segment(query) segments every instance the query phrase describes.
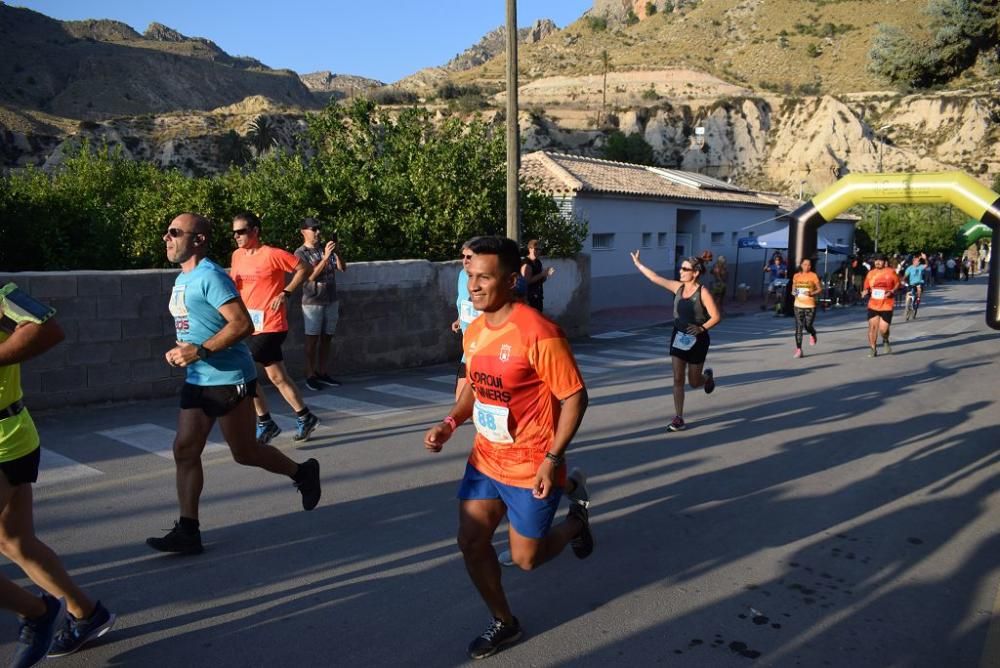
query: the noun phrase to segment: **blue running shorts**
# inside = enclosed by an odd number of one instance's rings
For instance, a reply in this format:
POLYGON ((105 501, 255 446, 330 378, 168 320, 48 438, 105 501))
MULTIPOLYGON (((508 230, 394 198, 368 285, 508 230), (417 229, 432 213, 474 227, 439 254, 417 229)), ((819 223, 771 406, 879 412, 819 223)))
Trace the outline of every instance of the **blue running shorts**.
POLYGON ((547 534, 551 526, 563 493, 562 487, 555 487, 546 499, 538 499, 533 496, 532 490, 503 484, 485 475, 467 463, 465 474, 459 488, 457 497, 462 500, 476 500, 499 499, 507 506, 507 516, 510 524, 518 534, 528 538, 541 539, 547 534))

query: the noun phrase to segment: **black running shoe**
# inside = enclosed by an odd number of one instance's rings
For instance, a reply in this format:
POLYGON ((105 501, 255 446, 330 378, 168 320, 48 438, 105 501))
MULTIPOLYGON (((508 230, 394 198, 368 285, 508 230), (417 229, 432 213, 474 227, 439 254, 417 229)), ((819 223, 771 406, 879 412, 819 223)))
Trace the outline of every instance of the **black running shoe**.
POLYGON ((295 486, 302 495, 302 503, 304 510, 308 511, 315 508, 321 496, 320 470, 318 461, 311 458, 301 464, 295 480, 295 486))
POLYGON ((327 374, 320 374, 315 377, 321 384, 332 388, 336 388, 341 386, 340 382, 334 379, 327 374))
POLYGON ((116 615, 110 612, 98 600, 92 613, 88 618, 78 619, 67 613, 65 624, 58 634, 48 654, 51 659, 68 655, 78 650, 88 642, 104 635, 112 628, 116 620, 116 615))
POLYGON ((319 391, 323 389, 323 386, 317 376, 311 376, 306 379, 305 384, 307 388, 313 391, 319 391))
POLYGON ((507 646, 515 643, 522 637, 522 630, 518 621, 515 616, 510 623, 505 623, 499 619, 494 618, 484 632, 471 643, 468 648, 468 656, 473 659, 483 659, 497 653, 507 646))
POLYGON ((714 390, 716 386, 713 369, 709 368, 706 368, 703 375, 705 376, 704 390, 706 394, 711 394, 714 390))
POLYGON ((571 547, 576 557, 580 559, 585 559, 590 556, 594 548, 594 541, 589 520, 589 511, 586 507, 579 503, 570 503, 567 519, 576 518, 582 522, 583 526, 581 530, 570 542, 571 547))
POLYGON ((175 521, 174 526, 164 537, 155 537, 147 538, 146 544, 157 551, 192 555, 204 552, 199 529, 192 532, 182 530, 179 522, 175 521))
POLYGON ((57 599, 48 594, 42 594, 41 598, 46 607, 46 611, 40 618, 34 619, 20 618, 21 624, 18 639, 10 666, 18 668, 28 668, 36 665, 45 659, 55 639, 56 634, 63 626, 66 612, 65 603, 62 599, 57 599))

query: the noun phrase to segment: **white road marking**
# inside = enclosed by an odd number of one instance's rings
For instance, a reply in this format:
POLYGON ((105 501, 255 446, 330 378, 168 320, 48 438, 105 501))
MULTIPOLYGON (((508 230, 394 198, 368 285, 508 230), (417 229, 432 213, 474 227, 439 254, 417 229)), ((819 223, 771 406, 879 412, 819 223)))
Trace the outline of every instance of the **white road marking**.
POLYGON ((367 419, 378 420, 405 414, 408 409, 396 408, 391 408, 383 405, 331 395, 323 395, 311 399, 312 404, 329 410, 367 419))
MULTIPOLYGON (((174 430, 147 423, 143 423, 97 432, 98 434, 132 447, 142 450, 166 459, 173 460, 172 446, 175 434, 174 430)), ((210 440, 206 445, 204 452, 228 451, 228 447, 210 440)))
POLYGON ((53 452, 43 447, 41 451, 40 465, 38 479, 34 486, 39 487, 56 484, 78 479, 104 475, 101 471, 94 469, 62 455, 53 452))
POLYGON ((398 384, 379 384, 381 385, 365 386, 364 390, 402 397, 424 403, 437 404, 450 404, 454 403, 455 399, 454 393, 449 393, 398 384))

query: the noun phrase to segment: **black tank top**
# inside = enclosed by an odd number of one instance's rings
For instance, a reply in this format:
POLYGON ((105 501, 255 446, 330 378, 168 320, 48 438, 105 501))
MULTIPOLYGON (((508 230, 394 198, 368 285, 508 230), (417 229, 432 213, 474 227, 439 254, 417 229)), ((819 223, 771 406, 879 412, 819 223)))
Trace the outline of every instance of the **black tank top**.
POLYGON ((687 298, 682 297, 684 287, 675 294, 673 309, 674 321, 674 326, 678 329, 684 331, 688 325, 694 324, 699 326, 704 324, 710 318, 701 298, 702 287, 699 283, 698 288, 692 296, 687 298))

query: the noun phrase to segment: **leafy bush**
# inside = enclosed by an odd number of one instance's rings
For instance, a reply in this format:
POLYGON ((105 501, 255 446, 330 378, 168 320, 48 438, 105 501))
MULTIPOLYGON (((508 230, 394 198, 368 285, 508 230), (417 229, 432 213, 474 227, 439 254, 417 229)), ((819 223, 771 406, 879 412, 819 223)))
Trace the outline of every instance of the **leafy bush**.
MULTIPOLYGON (((213 177, 188 177, 178 171, 161 171, 150 163, 133 162, 104 146, 96 149, 85 143, 51 175, 32 168, 0 176, 0 219, 5 224, 0 263, 5 270, 133 269, 167 266, 162 237, 169 221, 181 211, 198 211, 216 222, 219 230, 211 239, 211 256, 226 262, 233 248, 227 224, 237 212, 250 209, 262 217, 266 242, 291 249, 302 243, 297 224, 308 215, 331 223, 358 261, 408 258, 451 259, 461 241, 477 234, 503 234, 506 227, 505 133, 477 120, 465 124, 456 117, 436 123, 428 110, 409 108, 393 116, 361 97, 346 107, 333 105, 308 118, 306 135, 297 151, 272 151, 213 177)), ((583 245, 579 221, 563 219, 551 197, 526 185, 521 192, 523 226, 526 231, 544 240, 553 256, 576 254, 583 245)))
POLYGON ((647 1, 645 5, 645 14, 648 16, 654 16, 657 12, 657 7, 655 3, 651 1, 647 1))
POLYGON ((607 30, 607 19, 604 17, 587 16, 586 21, 587 25, 592 32, 601 32, 607 30))
POLYGON ((617 130, 608 134, 607 142, 603 150, 603 158, 610 160, 647 165, 655 165, 654 152, 652 146, 640 135, 636 133, 627 135, 617 130))

